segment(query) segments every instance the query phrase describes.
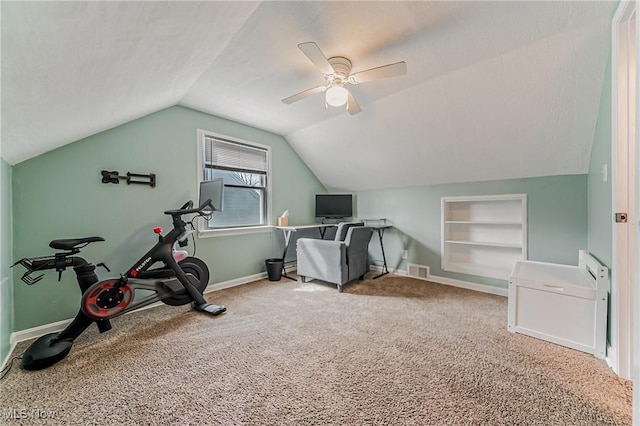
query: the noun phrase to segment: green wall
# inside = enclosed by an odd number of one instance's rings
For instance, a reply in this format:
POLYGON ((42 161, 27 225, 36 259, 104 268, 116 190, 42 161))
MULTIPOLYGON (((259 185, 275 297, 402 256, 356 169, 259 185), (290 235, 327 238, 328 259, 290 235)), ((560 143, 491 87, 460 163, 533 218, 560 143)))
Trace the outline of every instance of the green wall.
MULTIPOLYGON (((156 226, 171 229, 170 219, 163 211, 178 207, 190 199, 197 200, 196 132, 197 128, 272 146, 272 202, 274 219, 285 210, 290 210, 290 223, 308 223, 314 220, 314 194, 327 192, 282 136, 182 107, 175 106, 60 148, 14 166, 13 171, 14 258, 51 254, 48 244, 52 239, 100 235, 107 241, 90 245, 81 252, 92 262, 104 262, 112 269, 112 273, 99 269, 99 277, 106 278, 125 271, 157 241, 152 229, 156 226), (100 170, 157 174, 157 188, 144 185, 101 184, 100 170)), ((276 230, 254 234, 197 239, 197 256, 206 261, 211 271, 211 284, 265 272, 264 259, 281 256, 283 241, 281 233, 276 230)), ((16 285, 14 289, 15 331, 74 317, 78 309, 80 294, 72 271, 67 271, 59 284, 55 272, 48 272, 45 279, 35 286, 16 285)))
POLYGON ((606 266, 611 267, 612 255, 612 196, 611 173, 612 168, 611 157, 611 82, 611 63, 610 59, 606 69, 600 102, 600 106, 591 153, 588 181, 588 250, 606 266), (602 169, 604 164, 607 164, 608 171, 607 176, 607 182, 603 181, 602 169))
POLYGON ((12 256, 11 249, 12 245, 11 214, 11 166, 0 158, 0 364, 8 354, 10 349, 10 336, 13 329, 13 304, 11 303, 13 282, 10 267, 12 263, 12 256))
MULTIPOLYGON (((607 267, 612 268, 612 228, 613 212, 611 171, 613 167, 611 154, 612 144, 611 137, 612 127, 612 90, 611 61, 610 57, 605 72, 603 86, 601 94, 599 111, 591 153, 588 180, 588 251, 607 267), (603 164, 607 164, 607 182, 603 181, 603 164)), ((608 311, 608 338, 610 341, 611 315, 611 306, 608 311)))
MULTIPOLYGON (((466 183, 361 191, 357 192, 357 215, 361 218, 387 218, 395 227, 385 234, 384 245, 389 267, 406 270, 406 262, 401 259, 401 250, 408 249, 408 262, 429 266, 433 275, 507 288, 506 281, 443 271, 440 264, 441 246, 441 196, 491 195, 515 193, 527 193, 528 219, 528 259, 533 260, 578 265, 578 250, 587 248, 587 175, 568 175, 508 180, 466 183)), ((372 257, 377 260, 382 260, 379 243, 375 241, 370 245, 372 257)))
MULTIPOLYGON (((48 241, 57 238, 101 235, 107 242, 92 244, 82 252, 93 262, 103 261, 116 273, 124 271, 156 241, 151 229, 159 225, 170 229, 170 221, 162 212, 196 198, 196 132, 198 128, 272 146, 273 186, 273 219, 284 210, 290 210, 290 223, 313 223, 314 193, 327 192, 281 136, 182 107, 175 106, 63 147, 11 167, 3 163, 3 173, 12 177, 13 186, 3 190, 3 209, 10 211, 4 201, 13 195, 13 214, 14 258, 49 254, 48 241), (120 172, 157 173, 158 187, 100 183, 100 170, 116 170, 120 172)), ((608 217, 610 209, 610 186, 602 193, 595 186, 603 161, 609 161, 606 134, 608 113, 601 112, 594 147, 589 175, 558 176, 361 191, 356 192, 356 216, 360 218, 388 218, 395 227, 386 233, 384 242, 389 267, 406 270, 406 262, 428 265, 434 275, 506 288, 506 281, 442 271, 440 267, 440 200, 442 196, 528 193, 528 256, 531 260, 576 264, 578 250, 588 248, 606 262, 610 247, 610 235, 602 237, 592 227, 597 222, 592 203, 602 207, 601 218, 608 217), (401 252, 406 247, 409 252, 408 261, 401 260, 401 252)), ((197 252, 210 266, 213 283, 235 279, 264 271, 264 258, 279 256, 283 247, 282 235, 276 231, 245 235, 197 239, 197 252)), ((73 317, 78 309, 80 296, 72 271, 67 272, 59 284, 53 271, 46 274, 46 279, 34 286, 23 285, 18 279, 22 271, 14 271, 14 330, 20 330, 73 317)), ((372 258, 379 262, 382 258, 376 236, 370 245, 372 258)), ((607 109, 609 90, 603 94, 601 110, 607 109)), ((112 275, 99 269, 101 279, 112 275)))

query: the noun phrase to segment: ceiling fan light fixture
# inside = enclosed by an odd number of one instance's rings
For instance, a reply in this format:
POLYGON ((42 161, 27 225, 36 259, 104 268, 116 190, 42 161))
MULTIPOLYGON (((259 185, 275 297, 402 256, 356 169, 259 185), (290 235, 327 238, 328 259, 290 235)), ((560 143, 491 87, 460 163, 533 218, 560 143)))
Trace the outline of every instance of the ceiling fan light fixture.
POLYGON ((342 106, 346 104, 348 99, 348 90, 341 86, 332 86, 326 90, 325 99, 327 104, 334 107, 338 107, 342 106))
POLYGON ((405 61, 385 65, 351 74, 352 64, 349 59, 339 56, 327 58, 315 42, 311 42, 298 43, 298 47, 319 70, 323 74, 326 84, 312 88, 282 99, 282 103, 289 104, 319 93, 325 92, 325 108, 331 107, 345 107, 349 114, 354 115, 362 111, 360 106, 350 91, 343 86, 350 84, 354 85, 379 79, 397 76, 406 74, 407 68, 405 61))

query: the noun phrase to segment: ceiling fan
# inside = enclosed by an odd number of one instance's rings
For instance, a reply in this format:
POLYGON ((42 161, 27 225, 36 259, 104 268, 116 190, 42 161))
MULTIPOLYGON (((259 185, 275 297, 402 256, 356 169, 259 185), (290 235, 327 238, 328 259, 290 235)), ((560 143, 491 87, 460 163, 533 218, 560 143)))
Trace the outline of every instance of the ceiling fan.
POLYGON ((287 105, 315 94, 324 92, 326 105, 338 107, 346 104, 346 108, 351 115, 361 112, 361 108, 349 90, 344 86, 348 83, 354 85, 374 80, 406 74, 407 67, 404 61, 386 65, 351 74, 352 62, 344 57, 332 57, 327 59, 315 42, 305 42, 298 45, 300 49, 323 74, 326 80, 326 84, 293 95, 281 100, 287 105))

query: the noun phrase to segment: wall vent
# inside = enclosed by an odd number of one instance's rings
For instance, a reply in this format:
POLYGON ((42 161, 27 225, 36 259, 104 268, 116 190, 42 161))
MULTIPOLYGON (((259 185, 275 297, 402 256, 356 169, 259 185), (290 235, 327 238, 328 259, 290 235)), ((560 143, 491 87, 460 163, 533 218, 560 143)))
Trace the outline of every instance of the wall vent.
POLYGON ((429 279, 429 266, 421 265, 411 263, 407 263, 407 274, 408 276, 420 279, 427 280, 429 279))

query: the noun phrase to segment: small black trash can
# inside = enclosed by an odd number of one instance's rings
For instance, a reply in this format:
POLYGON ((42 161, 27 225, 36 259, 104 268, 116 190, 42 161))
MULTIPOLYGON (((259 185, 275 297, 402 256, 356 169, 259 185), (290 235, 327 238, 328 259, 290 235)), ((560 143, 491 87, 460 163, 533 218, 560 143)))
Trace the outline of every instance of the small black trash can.
POLYGON ((283 259, 279 258, 273 258, 265 260, 268 277, 269 281, 278 281, 281 279, 283 266, 283 259))

